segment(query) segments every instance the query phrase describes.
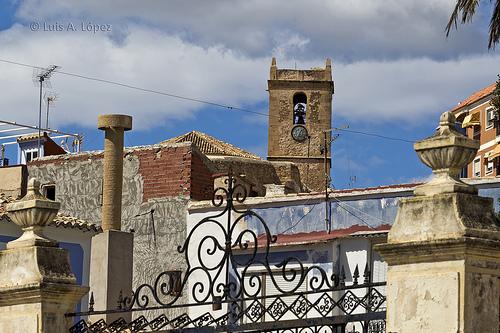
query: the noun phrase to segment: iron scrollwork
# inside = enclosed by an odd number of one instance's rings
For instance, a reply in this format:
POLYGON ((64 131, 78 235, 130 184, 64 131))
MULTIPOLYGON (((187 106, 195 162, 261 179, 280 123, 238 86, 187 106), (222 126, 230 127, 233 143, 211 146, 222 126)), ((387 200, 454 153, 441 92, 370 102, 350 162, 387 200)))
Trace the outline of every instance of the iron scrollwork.
MULTIPOLYGON (((208 312, 192 320, 187 313, 169 320, 164 314, 148 322, 142 315, 126 327, 142 329, 148 325, 152 330, 168 326, 173 328, 230 325, 245 323, 244 317, 256 324, 266 314, 277 322, 287 313, 298 319, 304 319, 314 311, 316 316, 325 317, 331 316, 336 308, 342 315, 350 315, 357 309, 362 308, 366 312, 378 311, 385 302, 385 297, 375 288, 386 283, 373 284, 370 280, 370 270, 367 264, 361 279, 357 265, 353 277, 353 286, 345 287, 346 278, 343 266, 339 274, 329 273, 317 264, 306 265, 298 257, 289 257, 273 264, 270 259, 270 246, 278 240, 271 232, 263 218, 253 211, 242 209, 247 193, 246 189, 229 174, 225 181, 226 187, 217 188, 213 193, 212 204, 223 209, 218 213, 201 219, 190 229, 184 242, 176 249, 184 258, 187 267, 183 275, 180 271, 166 271, 159 273, 154 282, 141 284, 131 295, 121 296, 117 312, 139 311, 153 309, 210 305, 213 311, 222 310, 222 303, 227 305, 226 312, 216 318, 208 312), (274 289, 278 291, 278 295, 268 295, 263 292, 265 283, 264 274, 274 289), (265 233, 259 235, 246 224, 249 219, 256 221, 265 233), (180 304, 182 294, 189 294, 191 301, 186 304, 180 304), (343 291, 343 295, 336 301, 333 296, 334 291, 343 291), (314 302, 307 298, 307 294, 319 295, 314 302), (367 291, 359 297, 360 292, 352 292, 352 288, 367 291), (300 288, 306 286, 306 293, 300 288)), ((95 311, 76 314, 81 315, 104 313, 107 311, 95 311)), ((124 325, 123 321, 111 324, 124 325)), ((73 332, 87 332, 78 329, 73 332)))
MULTIPOLYGON (((304 284, 308 275, 313 276, 308 280, 307 290, 314 291, 336 288, 345 279, 345 275, 328 274, 323 268, 317 265, 306 266, 297 257, 289 257, 274 265, 269 260, 270 247, 277 239, 272 235, 265 221, 257 214, 251 210, 240 210, 235 206, 244 202, 247 196, 247 190, 240 184, 235 184, 234 179, 230 174, 226 180, 227 188, 217 188, 214 192, 212 203, 215 207, 225 207, 222 211, 215 215, 203 218, 189 232, 183 245, 178 247, 178 253, 183 254, 187 267, 186 271, 180 282, 180 274, 174 274, 170 270, 159 274, 153 284, 146 283, 139 286, 130 297, 123 297, 121 309, 128 310, 133 308, 144 309, 152 305, 153 299, 156 306, 169 307, 177 302, 181 293, 175 292, 174 287, 178 290, 189 290, 195 304, 212 304, 215 299, 220 303, 238 302, 243 299, 259 297, 262 293, 263 283, 262 274, 253 272, 251 268, 257 266, 264 268, 273 285, 280 294, 293 294, 304 284), (255 231, 246 227, 244 221, 249 218, 258 222, 265 231, 264 235, 257 235, 255 231), (236 249, 250 255, 244 260, 234 253, 236 249), (287 284, 286 290, 278 283, 277 279, 284 280, 287 284), (204 233, 201 239, 194 236, 204 233), (221 217, 227 219, 224 226, 221 217), (208 229, 211 234, 205 234, 208 229), (233 219, 235 212, 237 216, 233 219)), ((303 311, 304 303, 297 307, 297 314, 303 311)), ((354 276, 356 285, 360 273, 354 276)))

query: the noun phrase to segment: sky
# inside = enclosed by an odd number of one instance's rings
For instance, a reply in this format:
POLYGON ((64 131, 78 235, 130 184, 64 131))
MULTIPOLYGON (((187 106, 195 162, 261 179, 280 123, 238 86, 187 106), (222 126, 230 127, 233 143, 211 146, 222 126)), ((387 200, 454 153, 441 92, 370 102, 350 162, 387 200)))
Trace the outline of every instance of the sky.
MULTIPOLYGON (((454 0, 303 0, 274 1, 262 0, 230 1, 133 1, 0 0, 0 59, 42 67, 56 64, 64 72, 102 79, 162 92, 268 114, 267 80, 272 56, 276 57, 278 67, 307 69, 324 66, 326 58, 332 58, 334 86, 332 126, 408 140, 419 140, 431 135, 436 128, 439 116, 472 93, 494 82, 500 69, 500 51, 487 49, 490 1, 483 1, 471 24, 462 25, 446 39, 444 29, 454 5, 454 0)), ((103 133, 96 129, 98 113, 128 113, 134 117, 133 130, 126 133, 125 142, 127 146, 151 144, 197 129, 266 158, 267 152, 267 117, 132 89, 55 72, 50 81, 59 98, 51 112, 50 127, 84 135, 83 149, 88 150, 103 149, 103 133)), ((337 188, 364 187, 426 180, 431 171, 419 161, 410 143, 347 132, 337 132, 341 135, 332 143, 332 185, 337 188)), ((33 69, 0 61, 0 119, 35 125, 38 121, 38 88, 32 83, 33 69)))

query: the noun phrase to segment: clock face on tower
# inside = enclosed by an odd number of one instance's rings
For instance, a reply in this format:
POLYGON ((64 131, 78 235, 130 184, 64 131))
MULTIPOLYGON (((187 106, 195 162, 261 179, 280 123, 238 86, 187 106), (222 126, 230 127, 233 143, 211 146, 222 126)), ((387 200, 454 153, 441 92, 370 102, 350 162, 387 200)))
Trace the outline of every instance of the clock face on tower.
POLYGON ((308 133, 306 127, 302 125, 297 125, 293 127, 291 132, 292 138, 296 141, 301 142, 307 139, 308 135, 308 133))

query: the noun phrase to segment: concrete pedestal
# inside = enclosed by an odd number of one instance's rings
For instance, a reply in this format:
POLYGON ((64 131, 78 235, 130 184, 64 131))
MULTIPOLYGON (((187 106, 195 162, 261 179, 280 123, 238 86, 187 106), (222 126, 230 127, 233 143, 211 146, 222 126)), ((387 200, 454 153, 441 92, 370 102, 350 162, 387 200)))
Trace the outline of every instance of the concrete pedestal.
POLYGON ((66 333, 72 324, 73 318, 65 318, 65 313, 74 312, 76 304, 80 301, 81 297, 88 292, 88 287, 76 286, 76 278, 71 272, 69 262, 69 256, 66 250, 54 247, 48 247, 30 246, 0 251, 0 332, 19 333, 35 332, 40 333, 66 333))
POLYGON ((449 193, 436 195, 402 199, 396 221, 389 234, 388 244, 378 245, 377 250, 389 264, 387 283, 387 332, 399 333, 416 332, 434 332, 447 333, 468 332, 497 333, 499 328, 500 272, 500 229, 493 215, 492 200, 474 195, 461 193, 449 193))
POLYGON ((461 181, 458 176, 460 171, 474 159, 480 146, 479 142, 464 136, 456 130, 456 119, 452 113, 446 112, 441 115, 438 129, 435 134, 424 140, 415 143, 414 148, 422 162, 433 169, 433 179, 415 189, 415 197, 401 200, 396 219, 388 235, 388 243, 379 245, 375 248, 388 263, 387 292, 387 332, 398 333, 478 333, 498 333, 499 326, 500 276, 500 224, 493 211, 493 199, 477 197, 477 190, 461 181))
MULTIPOLYGON (((97 235, 92 238, 91 262, 90 275, 90 288, 93 293, 95 302, 94 308, 96 311, 101 310, 116 310, 118 306, 120 291, 125 298, 125 296, 130 297, 132 290, 133 264, 133 234, 131 233, 113 230, 107 230, 102 233, 97 235)), ((131 313, 119 313, 117 314, 95 315, 90 318, 93 323, 103 317, 108 324, 120 317, 130 321, 131 317, 131 313)))

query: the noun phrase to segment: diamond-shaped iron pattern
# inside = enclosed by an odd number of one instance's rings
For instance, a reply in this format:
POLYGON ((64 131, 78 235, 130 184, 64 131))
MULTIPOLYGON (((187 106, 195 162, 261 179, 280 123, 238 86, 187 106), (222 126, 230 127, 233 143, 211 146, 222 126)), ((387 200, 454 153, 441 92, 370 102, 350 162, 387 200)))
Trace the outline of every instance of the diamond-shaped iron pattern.
POLYGON ((278 320, 288 311, 288 308, 285 302, 280 298, 277 298, 268 306, 267 311, 272 318, 277 321, 278 320))
POLYGON ((384 303, 385 305, 386 297, 387 296, 385 296, 379 292, 376 288, 370 288, 370 291, 365 295, 361 301, 361 304, 367 311, 372 312, 379 310, 384 303))
POLYGON ((358 306, 362 301, 359 297, 354 294, 351 290, 347 290, 343 296, 341 297, 337 303, 338 307, 346 314, 351 314, 358 306))
POLYGON ((95 332, 100 332, 108 327, 104 319, 100 319, 89 327, 89 331, 94 333, 95 332))
POLYGON ((79 321, 74 325, 70 328, 70 333, 85 333, 89 331, 88 325, 83 319, 79 321))
POLYGON ((121 317, 119 318, 111 323, 112 324, 108 325, 108 330, 111 332, 118 332, 125 328, 127 325, 127 323, 125 319, 121 317))
POLYGON ((303 296, 305 295, 300 295, 292 304, 290 307, 290 311, 296 315, 299 319, 302 319, 309 311, 312 307, 312 304, 303 296))
POLYGON ((197 327, 201 327, 208 326, 212 321, 213 323, 214 319, 212 315, 208 312, 193 320, 193 325, 197 327))
POLYGON ((158 330, 166 326, 169 322, 168 318, 163 314, 150 321, 149 323, 149 327, 154 331, 154 330, 158 330))
POLYGON ((149 323, 147 319, 142 315, 141 316, 129 323, 127 327, 129 330, 133 332, 138 331, 146 327, 148 324, 149 323))
POLYGON ((255 322, 261 318, 265 311, 265 308, 259 301, 255 300, 245 311, 246 316, 252 321, 255 322))
POLYGON ((191 322, 190 316, 185 313, 173 319, 170 323, 174 328, 181 328, 185 326, 189 323, 191 322))
POLYGON ((314 308, 324 317, 327 317, 335 307, 337 305, 336 303, 331 296, 326 293, 323 293, 321 297, 313 304, 314 308))

